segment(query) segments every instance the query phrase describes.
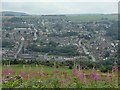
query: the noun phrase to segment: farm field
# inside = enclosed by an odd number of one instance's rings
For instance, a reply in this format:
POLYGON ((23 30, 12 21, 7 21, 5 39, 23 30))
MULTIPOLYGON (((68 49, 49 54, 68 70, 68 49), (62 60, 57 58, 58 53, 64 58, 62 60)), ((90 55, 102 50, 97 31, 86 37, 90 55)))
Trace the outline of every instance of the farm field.
POLYGON ((67 68, 69 67, 59 67, 57 68, 55 64, 53 67, 52 67, 40 65, 9 65, 7 66, 3 66, 2 75, 2 87, 5 88, 118 88, 118 75, 115 73, 103 73, 97 70, 84 70, 80 69, 80 70, 76 68, 70 69, 67 68))

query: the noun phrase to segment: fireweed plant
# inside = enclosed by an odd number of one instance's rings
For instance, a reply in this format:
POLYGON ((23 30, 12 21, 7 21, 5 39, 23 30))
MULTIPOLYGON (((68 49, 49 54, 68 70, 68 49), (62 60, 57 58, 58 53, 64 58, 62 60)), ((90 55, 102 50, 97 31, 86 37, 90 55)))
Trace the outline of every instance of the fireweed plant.
POLYGON ((113 72, 111 74, 109 70, 107 73, 102 73, 101 71, 97 70, 94 69, 94 68, 90 71, 86 73, 85 70, 81 69, 79 65, 79 68, 76 67, 78 67, 77 65, 75 66, 74 67, 70 73, 67 72, 63 70, 62 73, 56 66, 56 64, 54 64, 52 68, 52 69, 51 73, 50 73, 44 71, 44 67, 40 66, 40 70, 38 65, 36 65, 36 69, 37 70, 33 71, 30 65, 29 70, 25 70, 28 68, 24 65, 23 66, 19 72, 15 72, 12 68, 8 67, 5 67, 2 72, 2 87, 5 88, 118 88, 118 67, 115 63, 115 66, 114 64, 111 71, 113 72))

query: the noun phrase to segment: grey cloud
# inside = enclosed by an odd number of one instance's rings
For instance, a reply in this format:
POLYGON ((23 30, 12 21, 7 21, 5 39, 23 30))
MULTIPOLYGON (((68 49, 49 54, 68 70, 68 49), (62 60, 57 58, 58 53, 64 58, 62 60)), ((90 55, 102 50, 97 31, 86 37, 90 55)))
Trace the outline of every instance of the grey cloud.
POLYGON ((56 2, 57 3, 53 2, 13 2, 15 3, 11 2, 3 2, 2 5, 2 10, 20 11, 21 11, 32 14, 76 14, 91 13, 117 13, 117 7, 118 9, 117 3, 113 2, 115 3, 111 2, 58 2, 60 3, 56 2))

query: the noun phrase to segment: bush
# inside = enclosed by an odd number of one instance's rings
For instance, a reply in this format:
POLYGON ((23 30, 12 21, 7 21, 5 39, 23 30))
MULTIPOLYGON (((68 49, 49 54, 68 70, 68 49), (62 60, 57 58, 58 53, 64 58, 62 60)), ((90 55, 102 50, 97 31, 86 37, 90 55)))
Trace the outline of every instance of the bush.
POLYGON ((69 69, 73 69, 73 68, 70 64, 69 69))
POLYGON ((101 65, 100 70, 101 72, 106 73, 108 71, 106 67, 102 66, 101 65))

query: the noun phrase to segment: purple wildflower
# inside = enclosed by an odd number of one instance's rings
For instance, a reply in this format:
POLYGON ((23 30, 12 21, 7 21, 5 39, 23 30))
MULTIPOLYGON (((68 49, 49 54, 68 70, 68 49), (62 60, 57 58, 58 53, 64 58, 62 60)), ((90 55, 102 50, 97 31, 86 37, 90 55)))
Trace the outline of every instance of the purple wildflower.
POLYGON ((42 70, 42 72, 37 71, 39 72, 36 72, 36 76, 40 77, 38 76, 43 77, 45 76, 45 72, 44 74, 42 70))
POLYGON ((81 70, 80 73, 79 72, 78 77, 80 81, 84 81, 84 74, 81 70))
POLYGON ((4 69, 3 71, 3 75, 8 76, 12 74, 14 72, 12 70, 7 68, 8 69, 4 69))
POLYGON ((93 72, 91 73, 90 74, 90 78, 94 80, 96 80, 96 74, 97 73, 93 72))
POLYGON ((116 65, 115 64, 112 68, 112 72, 117 72, 118 70, 118 66, 116 65))
POLYGON ((30 79, 31 78, 35 76, 36 75, 32 72, 31 71, 28 75, 30 79))
POLYGON ((25 78, 26 80, 27 76, 26 72, 22 71, 21 70, 20 75, 24 80, 25 78))
POLYGON ((42 77, 45 76, 44 73, 40 73, 41 78, 42 77))
POLYGON ((96 79, 98 82, 102 82, 102 76, 100 72, 96 77, 96 79))
POLYGON ((106 78, 106 80, 109 84, 111 81, 111 80, 109 72, 108 71, 106 78))
POLYGON ((73 70, 73 75, 77 76, 78 75, 78 71, 75 67, 73 70))
POLYGON ((87 79, 86 81, 85 73, 82 71, 80 71, 77 76, 80 81, 86 85, 88 84, 87 79))

